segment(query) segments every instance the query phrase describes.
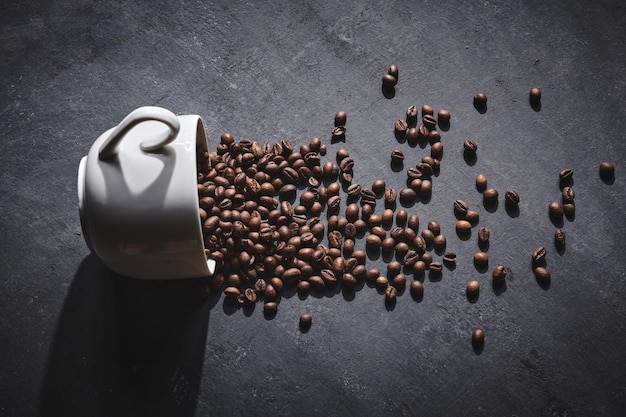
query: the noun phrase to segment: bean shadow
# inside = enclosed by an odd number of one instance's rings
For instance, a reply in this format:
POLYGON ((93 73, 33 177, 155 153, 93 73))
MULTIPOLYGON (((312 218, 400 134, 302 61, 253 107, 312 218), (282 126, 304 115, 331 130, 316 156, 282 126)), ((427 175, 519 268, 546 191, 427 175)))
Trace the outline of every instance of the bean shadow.
POLYGON ((217 297, 198 298, 198 280, 155 281, 126 278, 109 271, 94 255, 89 255, 80 264, 69 288, 53 339, 45 373, 40 401, 40 413, 41 417, 76 415, 103 416, 130 416, 140 415, 163 416, 194 416, 203 366, 210 311, 217 297))
POLYGON ((609 175, 605 175, 600 177, 603 183, 607 185, 613 185, 615 182, 615 175, 613 174, 609 175))
POLYGON ((473 166, 476 164, 477 160, 477 155, 475 152, 471 152, 466 150, 464 150, 463 155, 464 160, 469 166, 473 166))
POLYGON ((514 218, 518 217, 520 213, 519 207, 517 204, 505 203, 505 210, 509 217, 514 218))
POLYGON ((542 106, 541 101, 529 100, 531 108, 536 112, 542 111, 541 110, 542 106))
POLYGON ((382 88, 381 88, 383 96, 387 99, 393 99, 395 96, 395 89, 394 87, 390 87, 382 86, 382 88))
POLYGON ((475 109, 481 114, 485 114, 486 113, 488 108, 486 104, 480 104, 475 102, 474 105, 475 109))

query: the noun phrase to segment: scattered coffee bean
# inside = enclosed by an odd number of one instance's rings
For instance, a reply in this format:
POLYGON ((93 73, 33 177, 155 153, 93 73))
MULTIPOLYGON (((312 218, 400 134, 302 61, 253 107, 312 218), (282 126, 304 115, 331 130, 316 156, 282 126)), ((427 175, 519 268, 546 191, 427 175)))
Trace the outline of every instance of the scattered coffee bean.
POLYGON ((382 242, 381 238, 376 235, 372 234, 371 234, 366 237, 366 246, 371 249, 380 249, 382 242))
POLYGON ((534 273, 537 280, 542 284, 547 284, 550 282, 551 278, 551 273, 544 267, 538 267, 534 268, 534 273))
POLYGON ((393 277, 392 280, 392 286, 396 288, 397 289, 401 289, 405 287, 406 285, 406 281, 407 279, 405 274, 403 273, 399 273, 393 277))
POLYGON ((342 139, 345 135, 346 131, 346 127, 344 126, 337 126, 332 129, 331 134, 334 139, 342 139))
POLYGON ((573 202, 575 197, 575 193, 573 188, 569 186, 565 186, 562 190, 562 202, 565 203, 571 203, 573 202))
POLYGON ((374 199, 377 195, 381 195, 385 192, 386 186, 385 181, 383 180, 378 179, 373 182, 372 185, 371 189, 375 194, 374 199))
POLYGON ((479 268, 487 267, 489 258, 487 253, 483 252, 478 252, 476 253, 475 253, 473 258, 474 262, 474 265, 479 268))
POLYGON ((406 187, 402 189, 399 194, 400 198, 400 199, 403 203, 408 204, 413 203, 417 197, 417 195, 416 191, 411 188, 406 187))
POLYGON ((229 298, 236 298, 240 296, 241 295, 241 291, 237 287, 233 286, 229 286, 229 287, 224 288, 223 292, 226 297, 229 298))
POLYGON ((457 255, 453 252, 446 252, 442 258, 444 263, 452 264, 456 262, 457 255))
POLYGON ((422 298, 424 289, 422 282, 418 280, 413 280, 410 285, 410 292, 412 296, 418 299, 422 298))
POLYGON ((562 219, 564 212, 562 204, 558 202, 554 201, 549 204, 549 215, 551 219, 558 221, 562 219))
POLYGON ((489 242, 490 235, 490 231, 489 229, 485 227, 481 227, 478 231, 478 240, 479 244, 485 244, 489 242))
POLYGON ((570 202, 571 203, 566 203, 562 204, 563 208, 563 212, 566 217, 570 220, 574 219, 575 211, 575 204, 570 202))
POLYGON ((368 269, 365 275, 365 279, 369 281, 376 281, 380 276, 380 270, 376 268, 370 268, 372 269, 368 269))
POLYGON ((499 285, 503 284, 507 275, 507 271, 505 267, 502 265, 498 265, 493 269, 492 274, 493 282, 495 285, 499 285))
POLYGON ((458 199, 454 201, 454 211, 457 216, 461 218, 465 217, 468 211, 469 207, 468 203, 463 200, 458 199))
POLYGON ((539 265, 543 263, 545 259, 547 252, 546 248, 543 246, 539 246, 532 252, 531 256, 532 264, 535 265, 539 265))
POLYGON ((495 204, 496 201, 497 203, 498 195, 498 191, 494 188, 487 188, 483 193, 483 200, 485 204, 495 204))
POLYGON ((396 64, 392 64, 389 66, 388 73, 389 74, 393 76, 393 77, 398 78, 399 76, 399 69, 397 65, 396 64))
POLYGON ((441 253, 441 251, 445 250, 447 242, 446 243, 446 238, 444 234, 438 234, 440 235, 436 235, 433 242, 433 246, 435 250, 439 253, 441 253))
POLYGON ((477 109, 483 109, 486 107, 487 103, 487 96, 483 93, 479 93, 475 94, 473 99, 474 105, 477 109))
POLYGON ((535 105, 539 103, 541 99, 541 90, 537 87, 533 87, 530 89, 529 96, 530 104, 535 105))
POLYGON ((472 227, 471 223, 466 220, 458 220, 456 223, 456 230, 459 235, 463 236, 469 234, 471 231, 472 227))
POLYGON ((451 115, 449 111, 444 109, 440 109, 437 115, 439 124, 442 125, 442 123, 445 127, 448 123, 449 125, 451 115))
POLYGON ((568 183, 572 181, 574 171, 569 168, 567 168, 560 171, 559 174, 560 181, 564 183, 568 183))
POLYGON ((391 302, 390 303, 395 301, 397 296, 397 289, 393 286, 388 286, 385 291, 385 297, 387 302, 391 302))
POLYGON ((377 287, 383 289, 388 287, 388 281, 387 277, 379 275, 375 280, 375 283, 377 287))
POLYGON ((335 115, 334 122, 335 127, 339 126, 346 126, 347 114, 345 111, 338 111, 335 115))
POLYGON ((483 174, 477 174, 475 182, 477 190, 482 192, 482 191, 486 190, 487 186, 487 177, 483 174))
POLYGON ((392 164, 402 162, 404 159, 404 154, 401 150, 397 149, 394 149, 391 153, 391 158, 392 164))
POLYGON ((515 206, 519 204, 520 198, 519 194, 516 190, 512 189, 508 189, 505 193, 505 203, 511 206, 515 206))
POLYGON ((278 305, 276 302, 265 302, 264 305, 264 314, 268 316, 272 316, 276 314, 277 313, 278 305))
POLYGON ((435 129, 437 125, 437 121, 435 117, 431 114, 427 114, 422 117, 422 122, 423 124, 427 129, 431 131, 435 129))
POLYGON ((480 283, 476 280, 472 280, 467 283, 466 288, 466 294, 469 299, 471 299, 476 298, 479 292, 480 287, 480 283))
POLYGON ((468 210, 465 216, 465 220, 466 220, 473 226, 474 226, 479 223, 480 216, 479 212, 475 210, 468 210))
POLYGON ((444 147, 442 142, 436 142, 432 144, 431 145, 431 156, 434 158, 438 158, 440 159, 443 154, 443 147, 444 147))
POLYGON ((605 181, 609 181, 614 178, 615 172, 615 167, 613 163, 611 162, 602 162, 599 166, 599 172, 601 179, 605 181))
POLYGON ((383 87, 388 88, 394 88, 397 83, 397 78, 390 74, 384 74, 382 77, 382 83, 383 87))
POLYGON ((301 330, 308 330, 311 326, 312 322, 312 318, 311 314, 305 313, 300 316, 299 321, 299 326, 301 330))
POLYGON ((560 249, 564 248, 565 244, 566 234, 564 230, 560 229, 556 229, 555 231, 554 238, 555 248, 560 249))
POLYGON ((441 263, 437 261, 433 262, 429 262, 431 263, 428 265, 427 265, 432 274, 441 274, 443 268, 441 263))
POLYGON ((401 227, 403 227, 407 224, 408 214, 406 210, 402 209, 400 209, 396 214, 396 224, 401 227))
POLYGON ((475 154, 477 151, 478 147, 475 141, 471 140, 467 139, 469 140, 465 140, 463 144, 464 150, 466 152, 471 154, 475 154))
POLYGON ((405 135, 408 128, 407 122, 406 121, 402 119, 398 119, 394 124, 394 131, 397 137, 400 138, 404 138, 405 135))
POLYGON ((471 341, 472 345, 475 350, 479 350, 484 346, 484 342, 485 336, 484 332, 482 329, 478 328, 473 331, 471 337, 471 341))

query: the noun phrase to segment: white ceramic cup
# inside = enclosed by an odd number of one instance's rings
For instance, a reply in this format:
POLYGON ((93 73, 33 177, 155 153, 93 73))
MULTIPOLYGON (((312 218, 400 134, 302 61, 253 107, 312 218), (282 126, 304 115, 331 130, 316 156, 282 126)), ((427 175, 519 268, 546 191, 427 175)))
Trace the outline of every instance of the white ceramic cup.
POLYGON ((96 140, 89 152, 80 162, 78 173, 78 195, 81 226, 87 246, 113 271, 129 277, 155 279, 193 278, 213 275, 215 262, 206 258, 200 218, 197 188, 197 152, 207 152, 207 142, 201 117, 194 115, 177 116, 165 109, 157 107, 141 107, 132 112, 116 127, 107 131, 96 140))

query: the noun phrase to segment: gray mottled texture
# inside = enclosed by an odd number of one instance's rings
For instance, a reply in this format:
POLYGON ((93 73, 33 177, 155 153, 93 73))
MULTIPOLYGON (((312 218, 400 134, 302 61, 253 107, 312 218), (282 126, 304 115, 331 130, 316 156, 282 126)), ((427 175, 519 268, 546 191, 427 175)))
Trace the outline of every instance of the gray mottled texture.
MULTIPOLYGON (((626 164, 626 11, 621 1, 495 1, 263 2, 26 0, 3 2, 0 27, 0 416, 226 416, 292 415, 619 416, 626 407, 626 326, 624 172, 626 164), (391 171, 388 154, 397 146, 406 153, 405 170, 429 151, 394 140, 393 124, 412 103, 451 110, 451 129, 442 133, 445 151, 431 200, 410 207, 425 223, 437 219, 448 238, 448 249, 459 253, 456 270, 445 269, 441 280, 424 279, 424 300, 416 303, 405 290, 391 311, 375 288, 362 284, 353 292, 340 290, 302 300, 289 291, 273 321, 264 318, 260 304, 252 311, 234 309, 216 294, 203 304, 195 298, 195 282, 138 282, 111 274, 88 250, 79 231, 75 180, 78 163, 97 136, 140 105, 159 105, 181 114, 201 114, 213 149, 222 131, 263 142, 287 138, 299 145, 318 135, 329 145, 328 160, 343 146, 356 158, 355 181, 368 186, 378 176, 397 188, 404 187, 404 173, 391 171), (480 224, 491 228, 490 267, 502 262, 510 270, 506 292, 493 292, 489 272, 477 272, 470 259, 477 249, 475 231, 465 242, 454 234, 453 200, 461 197, 482 214, 480 224), (567 166, 575 170, 576 219, 564 222, 568 248, 561 256, 552 248, 553 225, 546 214, 549 201, 559 199, 558 172, 567 166), (532 275, 529 253, 538 245, 546 245, 552 284, 542 289, 532 275), (500 204, 494 212, 486 211, 472 181, 481 171, 500 192, 500 204), (392 100, 382 96, 380 78, 391 62, 400 66, 399 82, 392 100), (348 112, 346 143, 329 143, 334 114, 340 108, 348 112), (519 216, 507 213, 501 197, 510 186, 521 194, 519 216), (608 186, 597 177, 598 164, 605 159, 616 163, 616 181, 608 186), (481 355, 471 350, 470 335, 475 326, 484 328, 487 342, 481 355), (461 143, 471 137, 479 146, 475 165, 464 162, 461 143), (528 89, 535 84, 543 89, 542 109, 535 112, 528 104, 528 89), (478 302, 470 303, 463 292, 470 278, 483 284, 478 302), (489 96, 488 111, 482 115, 472 107, 472 96, 480 90, 489 96), (298 316, 305 311, 314 315, 310 332, 298 331, 298 316)), ((383 258, 367 261, 385 271, 383 258)))

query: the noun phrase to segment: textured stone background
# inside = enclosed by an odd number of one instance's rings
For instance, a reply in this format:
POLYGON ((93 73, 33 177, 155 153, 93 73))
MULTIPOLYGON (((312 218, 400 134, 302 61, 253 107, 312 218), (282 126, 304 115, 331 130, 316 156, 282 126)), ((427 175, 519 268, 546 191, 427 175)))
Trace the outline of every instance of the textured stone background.
MULTIPOLYGON (((279 415, 459 415, 620 415, 626 407, 625 217, 623 175, 626 158, 626 48, 626 10, 620 1, 501 1, 259 2, 26 0, 5 2, 0 22, 0 315, 0 414, 8 416, 279 415), (444 155, 431 200, 408 208, 422 219, 440 221, 450 249, 459 254, 456 270, 445 269, 441 281, 424 280, 425 298, 418 304, 405 292, 391 311, 385 308, 383 296, 365 284, 352 293, 341 290, 303 300, 289 291, 273 321, 264 318, 259 304, 252 312, 231 308, 218 293, 202 304, 195 297, 194 281, 159 283, 121 278, 108 271, 83 243, 77 211, 76 170, 93 141, 137 106, 158 105, 178 113, 202 115, 213 149, 222 131, 259 141, 289 140, 299 145, 318 135, 329 145, 328 160, 343 146, 356 158, 355 181, 368 186, 377 177, 399 188, 404 182, 404 172, 394 173, 389 166, 389 151, 399 146, 407 155, 405 169, 429 151, 396 142, 392 128, 409 105, 426 103, 452 111, 451 129, 443 133, 444 155), (501 262, 510 269, 507 290, 498 295, 490 288, 490 274, 476 271, 470 259, 477 248, 475 237, 463 242, 455 235, 452 200, 462 197, 481 213, 481 224, 492 229, 491 266, 501 262), (567 167, 575 169, 576 219, 563 225, 568 235, 567 251, 561 256, 552 247, 553 226, 547 215, 547 202, 559 198, 558 172, 567 167), (521 192, 520 216, 510 217, 502 203, 494 213, 485 210, 472 182, 479 171, 502 193, 511 186, 521 192), (547 262, 553 276, 549 289, 539 287, 529 265, 529 253, 541 243, 549 248, 547 262), (381 94, 380 78, 391 62, 400 66, 400 78, 394 99, 381 94), (346 143, 329 144, 334 114, 340 108, 348 112, 346 143), (596 167, 605 159, 616 163, 616 181, 608 186, 599 180, 596 167), (479 143, 478 159, 472 167, 463 160, 461 143, 469 137, 479 143), (473 327, 486 329, 485 350, 477 356, 468 341, 473 327), (468 303, 463 289, 470 278, 484 283, 478 303, 468 303), (543 89, 542 111, 532 111, 526 95, 533 84, 543 89), (472 96, 480 90, 489 95, 489 110, 481 115, 472 107, 472 96), (308 334, 298 331, 298 316, 309 311, 315 320, 308 334)), ((367 263, 385 269, 382 258, 367 263)))

